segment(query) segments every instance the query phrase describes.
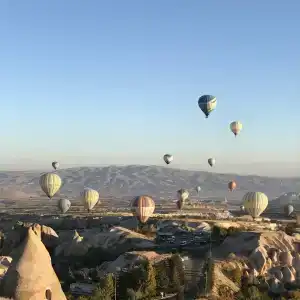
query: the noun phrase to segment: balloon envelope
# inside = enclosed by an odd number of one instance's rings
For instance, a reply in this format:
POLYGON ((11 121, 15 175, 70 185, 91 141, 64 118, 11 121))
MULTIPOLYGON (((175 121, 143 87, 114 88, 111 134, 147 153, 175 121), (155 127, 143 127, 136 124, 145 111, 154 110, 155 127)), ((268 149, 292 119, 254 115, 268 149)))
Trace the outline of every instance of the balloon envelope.
POLYGON ((254 218, 259 217, 267 207, 268 205, 268 198, 264 193, 258 192, 248 192, 244 195, 243 200, 244 206, 246 211, 254 218))
POLYGON ((177 191, 177 198, 179 201, 183 201, 183 202, 187 200, 189 196, 189 192, 185 189, 181 189, 177 191))
POLYGON ((217 102, 217 100, 215 96, 209 95, 202 95, 198 100, 198 105, 199 107, 205 115, 207 119, 208 117, 212 111, 216 108, 217 102))
POLYGON ((81 195, 83 204, 85 208, 87 208, 88 211, 92 210, 98 202, 99 200, 99 195, 98 191, 95 190, 90 188, 85 188, 81 195))
POLYGON ((60 199, 58 202, 58 207, 62 213, 66 213, 69 209, 71 206, 71 202, 67 199, 60 199))
POLYGON ((173 160, 173 156, 170 154, 165 154, 163 158, 166 164, 170 164, 173 160))
POLYGON ((236 189, 236 185, 237 186, 235 181, 231 181, 228 183, 228 187, 230 191, 232 191, 236 189))
POLYGON ((201 187, 199 186, 198 187, 197 185, 196 190, 198 194, 201 190, 201 187))
POLYGON ((147 221, 152 215, 155 209, 155 203, 153 199, 150 196, 144 195, 136 197, 132 200, 132 201, 131 205, 133 214, 136 216, 141 223, 146 223, 147 221))
POLYGON ((52 166, 56 171, 59 167, 59 163, 55 161, 53 163, 52 161, 52 166))
POLYGON ((41 188, 46 195, 51 199, 59 190, 61 186, 62 182, 61 178, 56 174, 52 173, 45 173, 40 176, 40 180, 39 183, 41 188))
POLYGON ((208 160, 208 164, 212 167, 215 165, 216 161, 214 158, 209 158, 208 160))
POLYGON ((290 216, 294 210, 294 209, 293 205, 289 204, 285 206, 284 209, 285 212, 287 216, 290 216))
POLYGON ((235 121, 231 123, 230 126, 231 131, 233 132, 236 137, 239 134, 243 127, 242 123, 239 121, 235 121))

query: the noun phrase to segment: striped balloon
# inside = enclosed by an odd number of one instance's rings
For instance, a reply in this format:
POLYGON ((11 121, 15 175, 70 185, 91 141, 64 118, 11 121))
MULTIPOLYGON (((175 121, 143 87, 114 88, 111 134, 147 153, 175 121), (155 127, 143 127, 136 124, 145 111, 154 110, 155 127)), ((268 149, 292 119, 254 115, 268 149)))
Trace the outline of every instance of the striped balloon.
POLYGON ((46 195, 51 199, 59 190, 62 184, 62 180, 61 179, 57 174, 51 173, 46 173, 42 175, 41 175, 39 183, 41 188, 46 195))
POLYGON ((239 134, 243 127, 242 123, 239 121, 235 121, 231 123, 230 126, 231 131, 233 132, 236 137, 239 134))
POLYGON ((144 195, 134 198, 131 204, 132 210, 134 214, 138 219, 141 223, 146 223, 153 213, 155 209, 155 203, 153 199, 150 196, 144 195))
POLYGON ((98 202, 99 200, 99 194, 96 190, 89 188, 85 188, 83 192, 81 194, 82 201, 85 208, 87 208, 88 212, 90 212, 95 206, 98 202))
POLYGON ((268 205, 268 198, 264 193, 258 192, 248 192, 244 195, 243 200, 244 206, 246 211, 254 218, 259 217, 267 207, 268 205))

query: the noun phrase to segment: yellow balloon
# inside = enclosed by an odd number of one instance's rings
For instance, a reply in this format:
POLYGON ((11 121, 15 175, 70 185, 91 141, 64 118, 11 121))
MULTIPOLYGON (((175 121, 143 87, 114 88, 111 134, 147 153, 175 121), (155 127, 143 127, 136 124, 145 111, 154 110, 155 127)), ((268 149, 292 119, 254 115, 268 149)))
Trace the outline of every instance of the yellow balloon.
POLYGON ((267 207, 268 205, 268 198, 264 193, 258 192, 248 192, 244 195, 243 200, 243 204, 246 211, 254 218, 259 217, 267 207))
POLYGON ((61 188, 62 182, 61 178, 56 174, 54 173, 44 173, 46 174, 41 175, 39 183, 40 183, 40 186, 44 193, 51 199, 59 190, 61 188))
POLYGON ((89 211, 93 209, 97 203, 99 199, 99 194, 96 190, 88 188, 85 188, 82 194, 82 200, 84 205, 88 210, 89 211))

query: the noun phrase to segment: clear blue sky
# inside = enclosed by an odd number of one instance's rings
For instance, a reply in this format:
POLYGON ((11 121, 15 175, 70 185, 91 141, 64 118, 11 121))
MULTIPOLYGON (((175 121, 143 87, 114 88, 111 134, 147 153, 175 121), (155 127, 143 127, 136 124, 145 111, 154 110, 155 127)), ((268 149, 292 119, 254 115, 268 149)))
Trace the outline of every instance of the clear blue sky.
POLYGON ((146 163, 153 164, 162 164, 162 155, 168 151, 174 155, 177 164, 184 166, 206 165, 208 156, 214 156, 220 164, 247 164, 255 161, 300 162, 299 126, 300 90, 300 0, 207 1, 197 0, 181 1, 177 0, 151 1, 132 0, 124 1, 33 0, 20 1, 2 0, 0 6, 0 69, 1 133, 0 164, 47 165, 49 161, 58 160, 66 164, 146 163), (217 108, 207 120, 196 104, 201 94, 214 94, 218 100, 217 108), (236 140, 227 128, 232 120, 241 120, 245 129, 236 140))

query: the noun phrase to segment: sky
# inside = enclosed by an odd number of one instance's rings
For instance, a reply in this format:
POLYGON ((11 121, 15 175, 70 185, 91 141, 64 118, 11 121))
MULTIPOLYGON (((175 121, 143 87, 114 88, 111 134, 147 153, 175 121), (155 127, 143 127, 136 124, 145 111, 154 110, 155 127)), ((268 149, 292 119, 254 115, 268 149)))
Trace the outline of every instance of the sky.
POLYGON ((300 1, 262 0, 244 1, 154 0, 150 1, 130 0, 101 1, 57 0, 46 1, 32 0, 20 1, 2 0, 0 4, 0 74, 1 134, 0 163, 1 169, 18 169, 49 168, 53 160, 59 161, 62 166, 124 164, 147 164, 164 165, 162 157, 166 152, 174 155, 174 167, 208 170, 207 158, 214 157, 217 162, 214 170, 222 172, 248 172, 273 175, 297 176, 300 166, 299 115, 300 95, 300 1), (204 94, 211 94, 217 97, 217 107, 207 120, 197 105, 198 97, 204 94), (245 125, 240 135, 235 139, 229 128, 230 121, 240 120, 245 125))

